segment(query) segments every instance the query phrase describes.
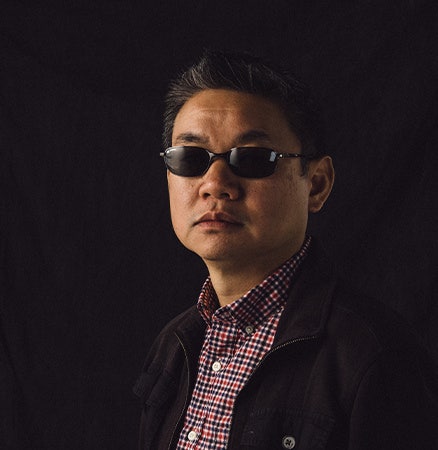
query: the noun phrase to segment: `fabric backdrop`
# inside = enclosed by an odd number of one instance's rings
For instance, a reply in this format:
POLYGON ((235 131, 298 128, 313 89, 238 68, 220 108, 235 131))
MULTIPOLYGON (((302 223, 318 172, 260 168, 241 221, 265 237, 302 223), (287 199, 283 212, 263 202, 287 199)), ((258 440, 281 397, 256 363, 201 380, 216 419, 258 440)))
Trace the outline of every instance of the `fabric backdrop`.
POLYGON ((160 155, 162 98, 170 77, 200 54, 204 47, 253 51, 288 65, 312 86, 323 107, 337 177, 334 190, 324 210, 311 219, 310 230, 320 238, 342 274, 360 290, 391 305, 412 324, 438 361, 437 244, 436 233, 438 152, 437 93, 438 3, 431 0, 381 0, 333 1, 314 0, 141 2, 23 2, 17 0, 0 5, 0 174, 1 211, 0 334, 0 449, 85 450, 135 449, 140 406, 131 390, 151 341, 167 321, 195 301, 206 272, 201 262, 178 243, 170 227, 165 171, 160 155))

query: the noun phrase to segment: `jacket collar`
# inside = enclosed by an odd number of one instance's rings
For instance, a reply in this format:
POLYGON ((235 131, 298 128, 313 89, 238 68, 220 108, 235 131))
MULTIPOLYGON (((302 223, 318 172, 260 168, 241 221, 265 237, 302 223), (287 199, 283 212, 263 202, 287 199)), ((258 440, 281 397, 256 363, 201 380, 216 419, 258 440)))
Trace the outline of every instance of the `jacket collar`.
POLYGON ((308 254, 297 274, 290 293, 289 299, 280 319, 273 346, 281 345, 286 342, 317 337, 323 333, 329 312, 332 298, 336 283, 336 274, 317 239, 313 238, 308 254))

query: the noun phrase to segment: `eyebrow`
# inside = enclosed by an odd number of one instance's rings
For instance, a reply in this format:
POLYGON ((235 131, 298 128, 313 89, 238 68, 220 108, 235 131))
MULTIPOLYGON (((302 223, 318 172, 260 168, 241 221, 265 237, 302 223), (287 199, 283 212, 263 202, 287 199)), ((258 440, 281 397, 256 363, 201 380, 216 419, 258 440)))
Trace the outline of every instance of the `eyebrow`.
POLYGON ((178 135, 175 139, 175 142, 180 142, 180 141, 188 143, 207 144, 209 141, 208 137, 204 137, 193 133, 188 132, 186 133, 182 133, 178 135))
POLYGON ((266 141, 270 141, 270 137, 269 136, 266 132, 262 130, 253 129, 244 132, 237 136, 236 141, 239 145, 251 143, 252 142, 261 140, 266 141))
MULTIPOLYGON (((240 134, 236 137, 235 142, 238 145, 244 145, 253 142, 257 140, 270 141, 270 137, 266 132, 262 130, 253 129, 244 132, 240 134)), ((203 136, 190 132, 185 133, 181 133, 175 138, 175 142, 180 142, 193 143, 205 145, 208 144, 209 140, 208 136, 203 136)))

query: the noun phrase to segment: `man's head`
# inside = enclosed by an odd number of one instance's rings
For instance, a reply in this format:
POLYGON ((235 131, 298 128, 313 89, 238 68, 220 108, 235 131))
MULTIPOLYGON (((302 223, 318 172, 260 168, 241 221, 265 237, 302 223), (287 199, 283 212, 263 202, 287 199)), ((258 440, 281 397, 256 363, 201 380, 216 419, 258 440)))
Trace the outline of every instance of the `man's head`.
MULTIPOLYGON (((170 146, 175 118, 186 101, 199 91, 210 89, 224 89, 258 95, 272 101, 282 110, 292 130, 300 140, 303 154, 319 157, 327 154, 324 142, 322 122, 314 102, 307 87, 292 74, 282 69, 278 69, 268 65, 258 57, 245 53, 229 53, 206 51, 199 61, 190 67, 171 83, 165 101, 163 140, 165 149, 170 146)), ((305 168, 306 159, 301 160, 305 168)))
POLYGON ((307 222, 308 212, 316 212, 322 207, 330 192, 334 176, 331 160, 317 144, 320 139, 313 132, 314 117, 306 90, 297 83, 293 86, 288 85, 281 74, 275 72, 253 57, 246 56, 242 58, 220 54, 208 54, 197 64, 183 74, 172 86, 167 101, 165 143, 179 148, 175 151, 185 153, 176 169, 170 166, 172 155, 168 159, 168 182, 172 222, 177 236, 185 246, 202 257, 210 270, 230 271, 243 270, 249 265, 253 271, 265 275, 299 250, 304 238, 307 222), (310 155, 304 173, 300 163, 303 153, 310 155), (303 152, 303 141, 308 151, 303 152), (237 161, 231 161, 232 152, 237 161))

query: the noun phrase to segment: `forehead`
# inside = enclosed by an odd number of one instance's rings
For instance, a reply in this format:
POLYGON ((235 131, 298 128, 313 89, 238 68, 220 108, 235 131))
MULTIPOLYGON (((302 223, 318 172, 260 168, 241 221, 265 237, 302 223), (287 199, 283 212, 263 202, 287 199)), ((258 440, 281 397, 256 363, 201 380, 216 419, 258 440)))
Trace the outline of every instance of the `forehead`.
POLYGON ((253 131, 255 136, 266 136, 273 139, 279 136, 288 137, 293 137, 293 133, 290 128, 285 115, 278 105, 266 98, 257 95, 224 89, 212 89, 198 92, 185 103, 178 113, 175 120, 172 138, 173 142, 177 141, 181 135, 190 134, 198 136, 205 135, 206 139, 217 133, 224 140, 227 136, 231 139, 236 136, 253 131))

